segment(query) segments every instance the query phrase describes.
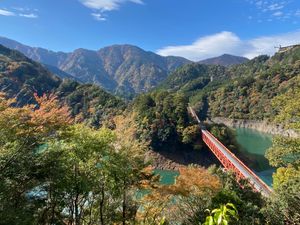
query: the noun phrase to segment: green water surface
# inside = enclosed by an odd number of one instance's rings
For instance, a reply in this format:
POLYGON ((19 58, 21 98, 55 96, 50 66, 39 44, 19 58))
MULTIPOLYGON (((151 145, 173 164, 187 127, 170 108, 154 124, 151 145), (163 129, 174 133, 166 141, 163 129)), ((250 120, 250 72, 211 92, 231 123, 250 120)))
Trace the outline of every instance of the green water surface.
POLYGON ((236 137, 237 141, 240 146, 240 150, 245 154, 248 154, 256 160, 258 166, 257 167, 249 166, 252 170, 254 170, 257 175, 269 185, 271 186, 272 184, 272 175, 275 170, 275 169, 271 167, 265 157, 266 150, 271 147, 272 143, 272 135, 256 131, 256 130, 245 128, 237 128, 236 131, 236 137), (264 168, 263 170, 260 168, 264 168))
POLYGON ((159 174, 160 176, 160 184, 167 185, 175 184, 174 183, 176 178, 179 174, 179 172, 178 171, 168 170, 161 170, 158 169, 154 170, 155 175, 156 174, 159 174))
POLYGON ((272 136, 269 134, 264 133, 256 131, 256 130, 245 128, 237 128, 236 131, 236 135, 237 141, 242 147, 247 152, 264 156, 267 149, 271 147, 272 143, 272 136))

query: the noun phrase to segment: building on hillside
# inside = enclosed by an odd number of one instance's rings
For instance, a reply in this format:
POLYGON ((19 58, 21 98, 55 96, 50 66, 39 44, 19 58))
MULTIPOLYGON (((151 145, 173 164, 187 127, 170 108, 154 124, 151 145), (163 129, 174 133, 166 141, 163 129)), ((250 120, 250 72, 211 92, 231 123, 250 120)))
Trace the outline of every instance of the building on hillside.
POLYGON ((282 47, 281 44, 278 48, 278 50, 279 48, 278 53, 281 53, 289 50, 295 47, 296 47, 300 46, 300 44, 295 44, 297 45, 293 45, 282 47))

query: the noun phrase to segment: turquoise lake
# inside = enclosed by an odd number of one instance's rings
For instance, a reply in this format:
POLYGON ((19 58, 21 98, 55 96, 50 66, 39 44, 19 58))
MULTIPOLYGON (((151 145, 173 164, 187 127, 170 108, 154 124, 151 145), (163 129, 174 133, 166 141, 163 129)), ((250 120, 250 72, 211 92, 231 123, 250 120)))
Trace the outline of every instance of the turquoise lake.
POLYGON ((272 143, 272 135, 256 131, 256 130, 245 128, 236 128, 236 135, 237 141, 240 146, 240 150, 245 154, 251 155, 255 160, 259 166, 252 166, 248 165, 251 169, 255 171, 256 174, 270 186, 272 185, 272 175, 275 169, 271 167, 265 157, 266 150, 271 147, 272 143))

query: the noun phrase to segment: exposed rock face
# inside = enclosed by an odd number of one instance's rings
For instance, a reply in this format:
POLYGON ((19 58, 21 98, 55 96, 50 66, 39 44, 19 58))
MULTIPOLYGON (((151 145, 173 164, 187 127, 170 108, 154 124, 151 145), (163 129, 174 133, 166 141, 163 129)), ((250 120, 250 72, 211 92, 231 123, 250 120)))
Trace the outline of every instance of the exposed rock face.
POLYGON ((249 120, 231 119, 220 117, 214 117, 216 118, 211 118, 211 121, 218 124, 223 124, 229 127, 238 128, 248 128, 267 133, 275 135, 280 135, 290 137, 300 137, 300 134, 291 129, 284 129, 283 125, 277 124, 273 124, 266 121, 249 120))

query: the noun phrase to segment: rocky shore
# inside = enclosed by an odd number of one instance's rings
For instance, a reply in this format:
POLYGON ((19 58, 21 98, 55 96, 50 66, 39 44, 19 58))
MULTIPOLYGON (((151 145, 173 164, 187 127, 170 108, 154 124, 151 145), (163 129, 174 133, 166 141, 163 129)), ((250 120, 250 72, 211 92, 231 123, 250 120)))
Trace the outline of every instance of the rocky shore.
POLYGON ((223 124, 229 127, 236 128, 248 128, 256 130, 261 132, 268 133, 274 135, 279 135, 289 137, 300 137, 300 134, 291 129, 284 129, 283 125, 273 124, 266 121, 248 120, 235 119, 231 119, 220 117, 214 117, 216 118, 211 118, 211 122, 219 124, 223 124))
POLYGON ((151 164, 155 169, 170 170, 177 170, 181 167, 187 166, 191 164, 201 167, 207 167, 213 164, 218 164, 219 162, 211 155, 213 154, 208 151, 202 150, 200 151, 194 150, 190 149, 192 150, 178 151, 161 151, 157 152, 152 150, 149 150, 146 154, 146 160, 151 162, 151 164))

